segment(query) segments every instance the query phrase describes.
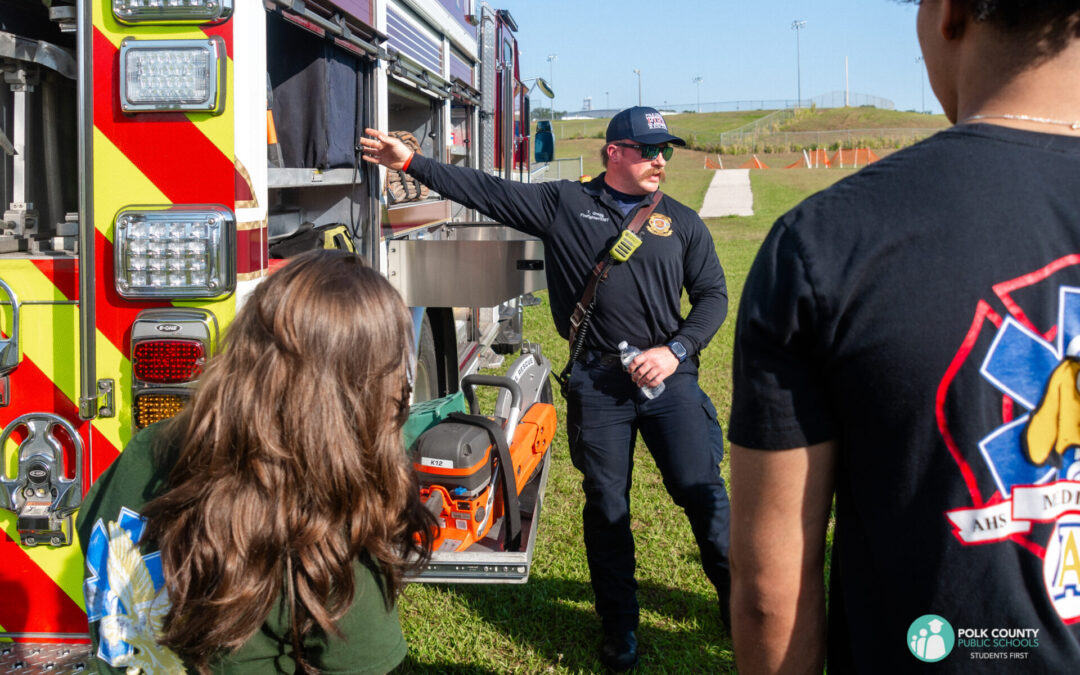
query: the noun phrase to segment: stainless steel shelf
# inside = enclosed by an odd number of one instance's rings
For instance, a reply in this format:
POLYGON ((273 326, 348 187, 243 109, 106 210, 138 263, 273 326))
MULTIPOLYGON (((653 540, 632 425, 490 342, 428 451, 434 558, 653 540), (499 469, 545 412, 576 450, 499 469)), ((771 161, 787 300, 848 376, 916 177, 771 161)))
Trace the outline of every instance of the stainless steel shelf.
MULTIPOLYGON (((268 187, 272 189, 329 186, 351 185, 354 180, 354 170, 350 168, 333 169, 325 171, 307 168, 278 168, 270 167, 268 171, 268 187)), ((362 183, 363 171, 355 173, 356 184, 362 183)))

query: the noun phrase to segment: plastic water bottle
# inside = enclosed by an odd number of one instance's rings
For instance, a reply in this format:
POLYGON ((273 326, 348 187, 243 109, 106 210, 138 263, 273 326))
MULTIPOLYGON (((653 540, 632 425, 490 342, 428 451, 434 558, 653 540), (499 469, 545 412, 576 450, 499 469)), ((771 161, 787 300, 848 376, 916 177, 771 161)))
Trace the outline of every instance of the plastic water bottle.
MULTIPOLYGON (((620 353, 620 359, 624 369, 628 371, 630 363, 642 352, 636 347, 630 345, 625 341, 621 341, 618 346, 620 353)), ((665 389, 665 384, 662 380, 657 386, 641 386, 640 389, 644 396, 649 399, 653 399, 660 395, 665 389)))

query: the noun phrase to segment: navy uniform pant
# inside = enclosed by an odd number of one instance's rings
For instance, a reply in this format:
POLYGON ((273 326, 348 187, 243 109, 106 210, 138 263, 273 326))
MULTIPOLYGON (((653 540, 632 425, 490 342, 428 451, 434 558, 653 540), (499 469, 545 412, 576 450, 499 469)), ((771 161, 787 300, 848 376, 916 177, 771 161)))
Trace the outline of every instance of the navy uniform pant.
POLYGON ((584 538, 597 610, 606 631, 636 630, 639 614, 636 592, 634 543, 630 520, 630 491, 635 440, 639 431, 662 475, 665 487, 673 500, 687 514, 700 551, 704 571, 717 590, 721 603, 728 600, 730 577, 728 566, 729 502, 719 465, 723 455, 723 439, 715 408, 698 384, 696 366, 688 360, 665 383, 666 390, 652 401, 644 397, 615 358, 589 351, 572 369, 567 396, 567 427, 572 463, 582 473, 585 504, 583 511, 584 538))

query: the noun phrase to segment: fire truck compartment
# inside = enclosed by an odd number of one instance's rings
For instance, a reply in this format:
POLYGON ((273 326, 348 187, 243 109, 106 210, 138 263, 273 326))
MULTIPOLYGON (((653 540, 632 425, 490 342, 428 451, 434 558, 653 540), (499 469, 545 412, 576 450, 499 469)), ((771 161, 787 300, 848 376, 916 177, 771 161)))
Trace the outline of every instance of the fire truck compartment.
POLYGON ((544 248, 541 241, 505 226, 476 223, 451 223, 435 231, 431 238, 391 240, 387 245, 387 276, 410 306, 446 307, 473 306, 487 307, 497 305, 512 298, 546 288, 546 276, 544 270, 544 248))
POLYGON ((442 100, 429 95, 410 83, 391 78, 388 82, 388 100, 389 131, 406 131, 412 134, 420 144, 420 153, 427 156, 434 156, 438 159, 443 159, 434 152, 434 148, 442 148, 440 117, 435 108, 442 105, 442 100))

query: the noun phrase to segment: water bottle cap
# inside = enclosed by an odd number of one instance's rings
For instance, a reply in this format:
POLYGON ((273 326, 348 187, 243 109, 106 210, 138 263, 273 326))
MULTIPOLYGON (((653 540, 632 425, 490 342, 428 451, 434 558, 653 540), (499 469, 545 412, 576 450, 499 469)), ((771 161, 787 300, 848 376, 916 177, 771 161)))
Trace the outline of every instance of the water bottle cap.
POLYGON ((623 350, 628 347, 628 343, 625 341, 621 341, 618 345, 619 350, 623 350))

